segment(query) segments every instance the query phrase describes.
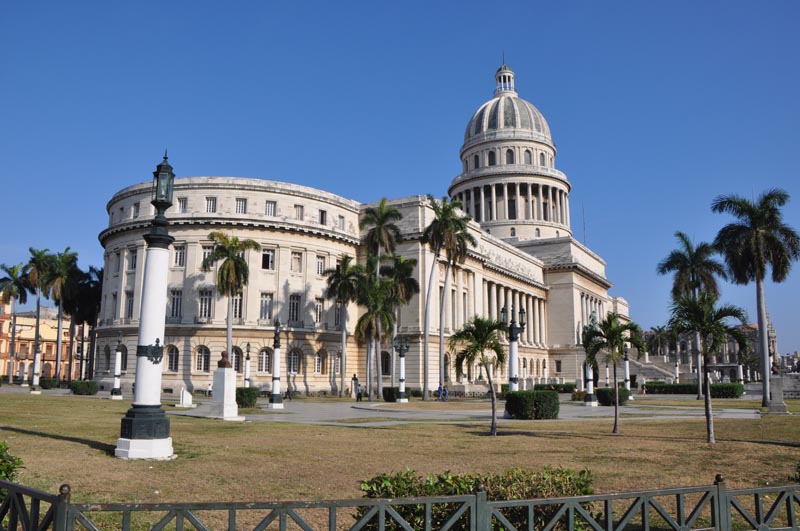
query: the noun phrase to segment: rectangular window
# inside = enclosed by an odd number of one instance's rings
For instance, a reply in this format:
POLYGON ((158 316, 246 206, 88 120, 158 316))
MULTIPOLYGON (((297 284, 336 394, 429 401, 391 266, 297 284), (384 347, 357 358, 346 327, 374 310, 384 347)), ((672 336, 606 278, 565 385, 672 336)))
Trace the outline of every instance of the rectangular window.
POLYGON ((328 224, 327 223, 327 212, 324 210, 320 210, 319 213, 319 224, 324 225, 328 224))
POLYGON ((115 321, 116 320, 118 316, 118 309, 117 307, 118 297, 117 293, 113 293, 112 296, 112 317, 115 321))
POLYGON ((183 197, 179 198, 178 199, 178 213, 187 213, 188 211, 188 205, 187 198, 183 197))
POLYGON ((185 267, 185 247, 181 245, 182 246, 174 246, 174 259, 173 263, 174 267, 185 267))
POLYGON ((265 215, 268 216, 272 217, 276 216, 276 203, 275 201, 267 200, 265 203, 265 215))
POLYGON ((128 252, 129 257, 128 258, 128 270, 135 270, 137 266, 137 249, 130 249, 128 252))
POLYGON ((562 368, 562 364, 561 360, 557 360, 555 361, 556 365, 556 373, 560 373, 562 368))
POLYGON ((291 252, 291 271, 297 273, 302 273, 302 252, 291 252))
POLYGON ((214 245, 205 245, 203 246, 202 247, 202 261, 204 261, 210 256, 214 249, 214 245))
POLYGON ((261 292, 260 303, 259 320, 272 320, 273 308, 273 294, 266 292, 261 292))
POLYGON ((132 211, 132 218, 138 218, 140 214, 140 205, 138 202, 133 204, 132 211))
POLYGON ((125 314, 125 319, 132 319, 134 311, 134 296, 133 291, 126 291, 125 294, 126 303, 125 314))
POLYGON ((342 304, 337 302, 334 307, 334 326, 338 327, 341 323, 342 309, 342 304))
POLYGON ((240 214, 247 214, 247 198, 236 198, 235 203, 235 213, 240 214))
POLYGON ((182 290, 171 290, 171 314, 170 314, 172 318, 182 318, 182 290))
POLYGON ((323 275, 326 268, 326 260, 324 256, 317 256, 316 259, 316 273, 321 276, 323 275))
POLYGON ((205 198, 206 204, 206 213, 215 213, 216 211, 217 206, 216 197, 207 197, 205 198))
POLYGON ((262 263, 261 267, 265 270, 275 270, 275 249, 263 249, 262 254, 262 263))
POLYGON ((299 321, 300 313, 301 294, 294 294, 289 296, 289 319, 290 323, 299 321))
POLYGON ((324 320, 324 299, 320 298, 315 298, 315 309, 314 307, 315 314, 315 323, 322 323, 324 320))
POLYGON ((457 320, 457 304, 456 306, 457 301, 456 290, 451 290, 451 328, 454 329, 458 327, 457 320))
POLYGON ((173 372, 177 372, 179 368, 179 354, 178 349, 174 346, 170 346, 168 353, 168 371, 173 372))
POLYGON ((298 220, 302 221, 304 218, 304 209, 303 205, 294 205, 295 219, 298 220))
POLYGON ((233 319, 242 319, 242 300, 243 298, 241 293, 233 297, 232 301, 233 311, 233 319))
POLYGON ((198 317, 206 319, 211 318, 212 306, 212 291, 207 289, 199 290, 199 308, 198 317))
POLYGON ((345 228, 345 218, 343 215, 339 215, 338 218, 338 227, 340 230, 344 230, 345 228))

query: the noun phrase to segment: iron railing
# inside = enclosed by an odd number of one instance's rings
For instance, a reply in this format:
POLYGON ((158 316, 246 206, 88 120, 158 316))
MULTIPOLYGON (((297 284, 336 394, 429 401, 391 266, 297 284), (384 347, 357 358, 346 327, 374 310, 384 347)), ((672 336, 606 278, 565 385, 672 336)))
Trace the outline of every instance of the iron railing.
POLYGON ((736 490, 728 490, 721 476, 717 476, 715 485, 574 497, 522 500, 488 501, 486 491, 480 488, 472 495, 393 499, 370 499, 321 501, 200 503, 70 503, 70 486, 62 485, 58 496, 0 480, 0 530, 5 531, 129 531, 146 530, 150 531, 194 529, 198 531, 245 529, 255 531, 300 529, 306 531, 327 530, 378 531, 403 529, 407 531, 562 530, 618 531, 627 529, 648 531, 729 530, 800 530, 800 485, 736 490))

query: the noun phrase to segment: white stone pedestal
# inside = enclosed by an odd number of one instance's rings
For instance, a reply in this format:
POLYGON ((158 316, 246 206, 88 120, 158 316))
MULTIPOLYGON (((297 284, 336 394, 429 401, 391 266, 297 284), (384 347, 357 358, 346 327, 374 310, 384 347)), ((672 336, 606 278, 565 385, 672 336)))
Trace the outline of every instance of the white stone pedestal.
POLYGON ((238 415, 238 407, 236 403, 236 374, 233 368, 219 368, 214 372, 213 383, 213 397, 211 403, 211 418, 219 418, 229 421, 244 421, 244 417, 238 415))
POLYGON ((193 398, 191 393, 183 386, 181 389, 179 404, 175 407, 184 408, 193 408, 197 406, 193 402, 193 398))

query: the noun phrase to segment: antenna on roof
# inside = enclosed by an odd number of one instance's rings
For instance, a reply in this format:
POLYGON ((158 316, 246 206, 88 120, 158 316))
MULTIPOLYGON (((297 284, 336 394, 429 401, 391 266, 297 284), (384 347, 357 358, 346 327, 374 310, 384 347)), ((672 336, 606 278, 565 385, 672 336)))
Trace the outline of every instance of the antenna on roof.
POLYGON ((505 53, 503 49, 502 54, 502 65, 505 65, 506 64, 505 59, 505 53))

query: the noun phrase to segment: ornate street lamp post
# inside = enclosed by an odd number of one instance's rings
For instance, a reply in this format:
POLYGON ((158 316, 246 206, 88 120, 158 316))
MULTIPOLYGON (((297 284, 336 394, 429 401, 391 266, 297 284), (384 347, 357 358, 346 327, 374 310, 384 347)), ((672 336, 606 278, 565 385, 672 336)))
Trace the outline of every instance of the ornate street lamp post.
POLYGON ((509 342, 509 391, 517 391, 519 379, 518 376, 518 344, 519 334, 525 329, 525 315, 526 313, 524 309, 520 309, 519 314, 519 326, 516 322, 516 316, 514 307, 512 305, 511 310, 510 323, 508 323, 508 316, 507 310, 504 306, 501 311, 501 321, 508 324, 509 342))
POLYGON ((169 262, 169 247, 175 239, 167 233, 168 222, 164 213, 172 204, 174 179, 175 175, 165 152, 163 160, 153 174, 152 203, 156 210, 151 229, 144 237, 147 244, 136 354, 137 358, 135 377, 133 404, 121 422, 121 429, 115 452, 116 457, 131 459, 167 459, 173 456, 172 440, 169 434, 170 424, 161 406, 162 369, 169 262))
POLYGON ((630 365, 629 362, 629 348, 627 344, 624 344, 624 354, 623 358, 624 362, 624 386, 628 391, 630 396, 630 400, 633 400, 633 397, 630 392, 631 390, 630 365))
POLYGON ((275 321, 275 332, 273 346, 272 375, 272 388, 268 408, 271 409, 283 409, 284 407, 281 393, 280 374, 280 355, 280 322, 277 318, 275 321))
POLYGON ((122 335, 120 331, 118 335, 118 342, 115 353, 114 376, 114 386, 111 392, 111 400, 122 400, 121 385, 121 368, 122 346, 122 335))
POLYGON ((249 341, 246 345, 245 369, 244 372, 244 387, 249 388, 251 383, 250 381, 251 377, 251 368, 250 364, 251 364, 250 349, 250 345, 249 341))
POLYGON ((400 362, 399 389, 399 393, 398 402, 404 403, 408 402, 408 399, 405 388, 405 356, 409 349, 409 341, 408 337, 405 336, 401 337, 396 337, 393 344, 398 353, 400 362))
POLYGON ((32 381, 30 390, 31 394, 41 394, 41 390, 39 389, 41 365, 41 347, 42 339, 38 332, 38 319, 37 322, 37 331, 34 348, 33 371, 32 381))

